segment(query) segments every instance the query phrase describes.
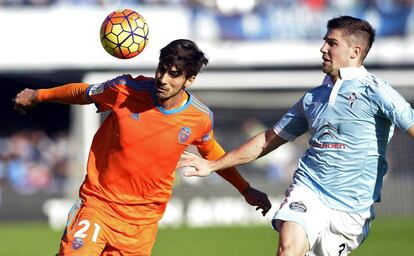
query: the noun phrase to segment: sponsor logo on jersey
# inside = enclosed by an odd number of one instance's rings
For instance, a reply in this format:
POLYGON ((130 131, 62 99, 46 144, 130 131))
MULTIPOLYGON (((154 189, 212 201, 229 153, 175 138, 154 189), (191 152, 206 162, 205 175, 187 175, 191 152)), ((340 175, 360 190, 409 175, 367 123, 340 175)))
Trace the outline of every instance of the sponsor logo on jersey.
POLYGON ((328 122, 322 126, 315 136, 315 137, 317 141, 312 143, 312 147, 323 149, 346 149, 347 147, 346 145, 342 143, 328 142, 319 142, 323 139, 333 140, 337 140, 338 138, 339 131, 335 126, 328 122))
POLYGON ((345 149, 346 147, 346 145, 341 143, 317 143, 315 141, 312 145, 312 147, 323 149, 345 149))
POLYGON ((337 137, 338 131, 332 124, 328 122, 321 127, 320 131, 318 131, 317 139, 318 141, 325 137, 329 137, 336 140, 338 136, 337 137))
POLYGON ((299 201, 300 202, 293 202, 289 204, 289 208, 294 211, 299 212, 305 212, 307 211, 307 207, 305 206, 303 202, 299 201))
POLYGON ((178 138, 180 143, 183 144, 187 141, 191 134, 191 131, 189 127, 182 127, 179 133, 179 134, 178 138))
POLYGON ((75 238, 72 242, 72 247, 74 250, 78 250, 80 248, 84 245, 84 243, 83 239, 79 237, 75 237, 75 238))

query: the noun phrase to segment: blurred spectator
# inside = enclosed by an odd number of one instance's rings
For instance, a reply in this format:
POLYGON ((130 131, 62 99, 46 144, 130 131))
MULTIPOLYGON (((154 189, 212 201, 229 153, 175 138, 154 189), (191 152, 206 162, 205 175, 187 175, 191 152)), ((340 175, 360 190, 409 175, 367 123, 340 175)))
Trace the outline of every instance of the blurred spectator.
POLYGON ((326 4, 327 0, 303 0, 303 4, 307 6, 310 9, 314 11, 321 11, 325 9, 326 8, 326 4))
POLYGON ((406 36, 408 32, 408 23, 409 19, 413 6, 413 0, 376 0, 376 8, 378 12, 380 20, 379 28, 377 31, 379 36, 406 36))
POLYGON ((53 138, 50 137, 42 131, 36 130, 34 131, 23 131, 17 132, 7 137, 0 138, 0 182, 4 180, 16 191, 23 194, 31 194, 39 192, 61 192, 64 183, 68 174, 68 161, 69 157, 68 142, 68 136, 64 133, 60 133, 53 138))

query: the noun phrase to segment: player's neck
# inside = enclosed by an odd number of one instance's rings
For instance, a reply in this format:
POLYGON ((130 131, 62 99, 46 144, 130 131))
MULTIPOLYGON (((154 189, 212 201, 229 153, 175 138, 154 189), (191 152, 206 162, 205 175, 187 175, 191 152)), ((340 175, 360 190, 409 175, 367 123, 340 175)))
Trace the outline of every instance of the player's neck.
POLYGON ((179 108, 185 105, 187 102, 189 98, 189 97, 188 93, 184 91, 181 95, 177 95, 174 97, 162 102, 160 100, 159 102, 161 106, 165 109, 170 110, 179 108))

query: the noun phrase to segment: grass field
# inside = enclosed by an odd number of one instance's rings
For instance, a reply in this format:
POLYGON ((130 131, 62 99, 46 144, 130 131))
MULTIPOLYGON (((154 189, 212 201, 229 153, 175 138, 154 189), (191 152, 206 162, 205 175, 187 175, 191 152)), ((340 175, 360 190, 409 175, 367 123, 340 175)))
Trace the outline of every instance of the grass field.
MULTIPOLYGON (((275 248, 277 241, 277 234, 269 227, 256 227, 192 229, 183 227, 179 228, 160 229, 153 253, 154 256, 164 255, 173 256, 230 256, 235 255, 239 256, 250 255, 274 255, 275 248)), ((61 233, 50 230, 45 223, 0 223, 0 256, 46 256, 55 254, 59 242, 61 233)), ((414 233, 414 218, 382 218, 375 221, 370 235, 367 241, 351 256, 368 256, 413 255, 414 233)))

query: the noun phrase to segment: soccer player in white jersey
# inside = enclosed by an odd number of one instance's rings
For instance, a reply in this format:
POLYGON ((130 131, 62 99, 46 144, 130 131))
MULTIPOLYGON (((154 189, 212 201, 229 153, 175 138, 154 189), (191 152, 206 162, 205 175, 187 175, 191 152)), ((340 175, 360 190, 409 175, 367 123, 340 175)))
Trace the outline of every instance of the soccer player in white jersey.
POLYGON ((298 256, 309 255, 346 255, 358 247, 366 238, 370 228, 371 221, 374 217, 373 204, 379 201, 383 177, 387 171, 386 150, 396 125, 414 139, 414 111, 404 98, 387 83, 367 71, 363 66, 363 62, 369 51, 375 38, 375 31, 367 21, 348 16, 341 16, 328 21, 326 34, 321 49, 323 63, 322 70, 326 75, 321 85, 309 90, 272 128, 253 137, 244 144, 215 161, 206 161, 188 153, 179 166, 193 166, 197 169, 184 175, 189 176, 205 176, 214 171, 252 161, 269 153, 288 141, 292 141, 306 132, 310 133, 309 147, 305 155, 300 159, 287 195, 272 221, 273 227, 280 232, 277 256, 294 255, 298 256))

